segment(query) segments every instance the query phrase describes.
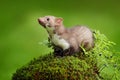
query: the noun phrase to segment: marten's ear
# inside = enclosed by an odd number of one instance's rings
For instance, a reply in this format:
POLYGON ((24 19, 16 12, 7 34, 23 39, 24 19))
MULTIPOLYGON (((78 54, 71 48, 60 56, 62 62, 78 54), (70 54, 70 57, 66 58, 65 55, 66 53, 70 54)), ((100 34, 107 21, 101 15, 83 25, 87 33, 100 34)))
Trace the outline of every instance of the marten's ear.
POLYGON ((56 25, 61 25, 63 21, 63 19, 61 18, 56 18, 55 21, 56 25))

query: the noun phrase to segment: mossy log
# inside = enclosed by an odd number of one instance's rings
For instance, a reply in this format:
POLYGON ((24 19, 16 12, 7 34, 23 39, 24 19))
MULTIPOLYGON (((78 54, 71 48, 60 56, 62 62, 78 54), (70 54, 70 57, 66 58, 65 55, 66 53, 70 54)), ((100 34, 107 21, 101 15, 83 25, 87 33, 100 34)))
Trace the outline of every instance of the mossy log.
POLYGON ((48 54, 50 55, 43 56, 33 60, 28 64, 17 70, 14 74, 12 78, 12 80, 93 80, 97 79, 97 73, 94 71, 96 71, 95 67, 91 66, 91 64, 87 63, 90 61, 86 62, 88 60, 81 59, 77 57, 79 56, 69 56, 59 57, 55 57, 51 54, 48 54))

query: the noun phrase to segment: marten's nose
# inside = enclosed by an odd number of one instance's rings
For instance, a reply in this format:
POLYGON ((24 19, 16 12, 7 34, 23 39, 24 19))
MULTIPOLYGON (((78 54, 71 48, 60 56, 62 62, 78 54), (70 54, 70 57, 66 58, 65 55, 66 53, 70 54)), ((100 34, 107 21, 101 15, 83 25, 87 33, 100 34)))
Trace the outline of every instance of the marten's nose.
POLYGON ((44 18, 38 18, 38 22, 40 23, 44 23, 44 18))
POLYGON ((40 18, 38 18, 38 20, 39 24, 43 26, 44 28, 45 26, 45 25, 44 21, 40 18))
POLYGON ((41 21, 39 17, 38 20, 39 24, 41 21))
POLYGON ((38 17, 38 22, 41 24, 44 22, 39 18, 38 17))

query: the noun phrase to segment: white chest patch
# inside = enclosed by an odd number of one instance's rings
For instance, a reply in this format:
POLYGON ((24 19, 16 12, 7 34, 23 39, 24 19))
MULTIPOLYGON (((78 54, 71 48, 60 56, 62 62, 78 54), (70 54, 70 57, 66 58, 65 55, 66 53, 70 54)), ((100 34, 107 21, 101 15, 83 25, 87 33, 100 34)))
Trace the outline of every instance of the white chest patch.
POLYGON ((55 45, 60 47, 64 50, 69 48, 70 46, 70 44, 65 40, 59 37, 61 36, 58 35, 53 33, 54 28, 52 28, 46 27, 47 30, 51 36, 51 40, 55 45))
POLYGON ((59 38, 61 37, 56 34, 53 34, 52 37, 51 41, 57 46, 61 47, 63 50, 67 49, 71 46, 69 44, 66 40, 59 38))

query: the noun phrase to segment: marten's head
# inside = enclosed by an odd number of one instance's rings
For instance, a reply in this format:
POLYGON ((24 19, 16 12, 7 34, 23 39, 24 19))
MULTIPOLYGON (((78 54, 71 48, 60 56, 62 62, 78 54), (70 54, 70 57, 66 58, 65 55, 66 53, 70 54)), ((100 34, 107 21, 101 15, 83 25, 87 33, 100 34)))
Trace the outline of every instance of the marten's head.
POLYGON ((43 17, 40 17, 38 20, 39 24, 43 26, 43 27, 47 29, 48 32, 48 28, 54 30, 58 27, 60 27, 62 24, 63 19, 61 18, 56 17, 52 16, 47 16, 43 17))

